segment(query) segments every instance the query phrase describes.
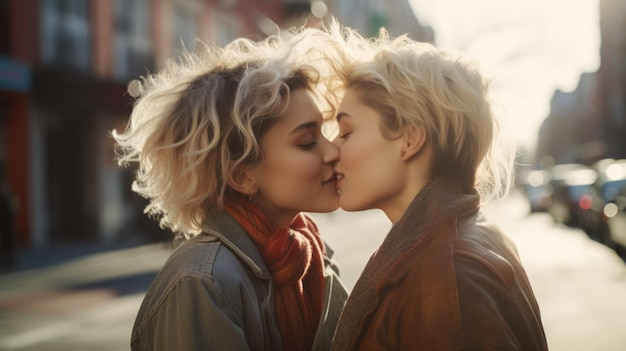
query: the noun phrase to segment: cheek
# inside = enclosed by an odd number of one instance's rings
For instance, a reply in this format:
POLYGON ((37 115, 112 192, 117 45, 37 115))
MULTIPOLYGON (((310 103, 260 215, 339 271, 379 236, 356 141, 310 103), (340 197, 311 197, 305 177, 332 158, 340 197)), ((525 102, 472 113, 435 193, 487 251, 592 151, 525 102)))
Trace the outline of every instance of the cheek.
POLYGON ((322 161, 321 160, 321 156, 316 155, 312 154, 308 154, 304 155, 299 155, 299 162, 294 166, 301 174, 301 176, 311 178, 318 178, 323 167, 322 161))
POLYGON ((271 171, 271 181, 274 183, 278 183, 285 187, 288 184, 295 184, 302 183, 311 179, 317 179, 319 175, 321 167, 321 163, 319 159, 315 159, 309 155, 296 152, 286 153, 267 162, 267 169, 271 171))
POLYGON ((345 144, 341 146, 340 151, 340 162, 343 168, 346 172, 358 166, 360 159, 360 155, 363 150, 353 143, 346 142, 345 144))
POLYGON ((341 148, 340 161, 346 173, 352 173, 353 176, 366 171, 369 168, 377 168, 381 165, 372 159, 382 152, 379 147, 373 143, 356 141, 351 143, 347 142, 345 146, 341 148))
POLYGON ((344 190, 351 196, 365 196, 371 192, 377 191, 388 186, 391 180, 399 174, 398 163, 399 158, 394 158, 393 155, 395 149, 389 141, 372 138, 361 143, 355 142, 351 144, 349 143, 341 149, 340 161, 346 178, 344 182, 344 190), (365 193, 363 189, 370 189, 365 193))
POLYGON ((275 159, 267 163, 263 177, 259 179, 260 189, 264 195, 273 206, 285 209, 293 209, 299 211, 326 212, 336 210, 339 205, 339 197, 334 186, 330 185, 322 185, 323 177, 331 175, 331 168, 325 169, 318 154, 298 153, 288 159, 286 154, 282 160, 275 159))
POLYGON ((313 178, 318 178, 322 164, 319 158, 312 155, 314 154, 296 152, 289 156, 291 161, 285 165, 285 172, 288 173, 294 182, 299 182, 313 178))

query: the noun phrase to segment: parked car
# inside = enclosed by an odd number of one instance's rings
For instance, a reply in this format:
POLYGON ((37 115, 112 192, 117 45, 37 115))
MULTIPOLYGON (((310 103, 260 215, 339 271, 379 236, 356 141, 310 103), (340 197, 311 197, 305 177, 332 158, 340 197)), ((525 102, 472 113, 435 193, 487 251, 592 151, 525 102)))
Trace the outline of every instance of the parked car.
MULTIPOLYGON (((608 243, 622 258, 626 260, 626 181, 617 191, 612 201, 608 203, 604 206, 603 213, 606 218, 608 243)), ((616 167, 616 175, 620 172, 626 173, 626 167, 622 167, 620 171, 616 167)))
POLYGON ((609 205, 613 203, 621 188, 626 187, 626 160, 601 160, 595 167, 598 176, 596 182, 580 197, 578 211, 579 227, 584 230, 591 239, 611 246, 608 235, 607 216, 604 211, 607 205, 611 208, 616 205, 609 205))
POLYGON ((524 194, 529 204, 529 210, 531 213, 542 212, 546 212, 551 204, 551 197, 552 193, 551 188, 549 185, 550 177, 550 172, 543 170, 531 170, 524 172, 521 176, 521 180, 524 194))
POLYGON ((579 201, 584 194, 588 193, 590 188, 597 178, 597 172, 590 167, 580 164, 561 164, 553 166, 549 169, 551 176, 549 183, 552 192, 551 199, 551 203, 548 212, 556 223, 561 223, 570 226, 578 226, 579 222, 578 213, 579 201))

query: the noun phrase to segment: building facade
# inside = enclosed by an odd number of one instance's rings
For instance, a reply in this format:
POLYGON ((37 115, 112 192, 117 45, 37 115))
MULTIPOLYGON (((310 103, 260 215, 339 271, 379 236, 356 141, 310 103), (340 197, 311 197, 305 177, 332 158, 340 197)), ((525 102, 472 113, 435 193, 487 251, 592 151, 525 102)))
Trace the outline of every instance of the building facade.
POLYGON ((54 243, 81 241, 93 242, 144 241, 165 239, 170 235, 160 230, 157 223, 141 213, 148 202, 130 190, 134 170, 121 168, 116 163, 111 130, 123 130, 134 102, 127 92, 127 83, 149 72, 158 71, 168 59, 176 59, 183 48, 193 50, 196 40, 223 45, 238 37, 262 38, 283 28, 305 24, 315 26, 333 16, 368 35, 375 34, 380 26, 388 27, 393 36, 406 33, 418 40, 432 41, 432 29, 421 26, 406 0, 396 0, 383 4, 377 1, 333 0, 109 0, 105 1, 65 0, 5 0, 0 3, 0 171, 7 176, 9 186, 19 205, 15 219, 15 232, 19 247, 42 246, 54 243))
POLYGON ((0 3, 0 152, 3 167, 7 173, 11 190, 16 196, 19 205, 16 217, 15 232, 19 246, 41 246, 56 242, 89 241, 145 240, 142 233, 159 229, 156 223, 141 213, 146 201, 130 191, 133 170, 118 167, 115 161, 114 145, 109 131, 124 128, 133 102, 126 90, 128 81, 159 69, 167 59, 175 58, 183 46, 192 50, 196 38, 209 42, 223 44, 239 36, 263 37, 268 23, 280 25, 289 7, 279 0, 198 0, 192 1, 178 0, 94 1, 72 0, 9 0, 0 3))
POLYGON ((539 132, 536 159, 538 166, 545 158, 551 158, 554 163, 573 162, 591 164, 599 159, 605 158, 626 159, 626 83, 626 2, 619 0, 599 0, 599 22, 601 37, 600 66, 597 72, 589 72, 581 75, 577 89, 570 93, 556 91, 551 102, 551 110, 539 132))
POLYGON ((326 2, 329 9, 329 14, 336 17, 344 24, 358 30, 363 36, 373 36, 377 35, 380 28, 385 27, 392 36, 406 35, 415 40, 434 43, 435 39, 434 31, 431 27, 420 23, 418 16, 414 12, 408 0, 390 0, 386 1, 370 0, 329 0, 326 2))
POLYGON ((598 71, 599 81, 597 96, 598 106, 599 122, 602 126, 601 131, 607 147, 607 157, 616 158, 626 158, 626 110, 626 2, 619 0, 600 0, 600 22, 601 36, 600 67, 598 71))

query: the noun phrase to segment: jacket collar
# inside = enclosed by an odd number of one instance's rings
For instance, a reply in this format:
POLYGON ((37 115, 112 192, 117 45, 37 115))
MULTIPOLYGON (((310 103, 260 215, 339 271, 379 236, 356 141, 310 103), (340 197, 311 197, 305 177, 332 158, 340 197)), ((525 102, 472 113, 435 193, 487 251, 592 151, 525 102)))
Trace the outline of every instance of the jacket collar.
POLYGON ((413 200, 401 218, 391 229, 380 246, 369 260, 355 285, 343 311, 333 344, 333 349, 352 349, 360 336, 360 332, 367 315, 376 304, 377 293, 391 272, 399 263, 443 224, 465 213, 476 212, 479 207, 479 198, 478 193, 464 194, 459 187, 452 180, 441 178, 433 180, 424 187, 413 200))
POLYGON ((271 275, 260 252, 250 237, 234 218, 229 215, 225 210, 217 210, 209 215, 203 227, 203 233, 195 237, 194 240, 203 241, 213 241, 216 239, 226 246, 243 262, 250 267, 256 276, 263 279, 271 279, 271 275))
MULTIPOLYGON (((444 178, 436 178, 427 184, 412 201, 399 221, 393 226, 373 258, 380 262, 393 262, 398 260, 424 240, 441 225, 464 213, 477 211, 479 207, 479 196, 474 190, 471 194, 463 193, 459 185, 452 180, 444 178)), ((384 270, 385 266, 377 266, 384 270)))

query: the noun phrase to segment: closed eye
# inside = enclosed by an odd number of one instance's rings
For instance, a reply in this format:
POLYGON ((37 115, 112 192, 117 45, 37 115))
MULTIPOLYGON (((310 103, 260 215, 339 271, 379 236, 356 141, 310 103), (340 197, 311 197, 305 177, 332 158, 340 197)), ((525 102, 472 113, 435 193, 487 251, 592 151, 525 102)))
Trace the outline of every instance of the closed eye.
POLYGON ((346 139, 351 133, 352 132, 348 132, 343 134, 342 134, 338 137, 341 139, 346 139))
POLYGON ((301 148, 305 150, 310 150, 314 148, 317 144, 317 141, 313 141, 313 142, 305 144, 303 144, 297 145, 301 148))

